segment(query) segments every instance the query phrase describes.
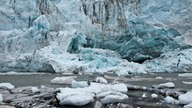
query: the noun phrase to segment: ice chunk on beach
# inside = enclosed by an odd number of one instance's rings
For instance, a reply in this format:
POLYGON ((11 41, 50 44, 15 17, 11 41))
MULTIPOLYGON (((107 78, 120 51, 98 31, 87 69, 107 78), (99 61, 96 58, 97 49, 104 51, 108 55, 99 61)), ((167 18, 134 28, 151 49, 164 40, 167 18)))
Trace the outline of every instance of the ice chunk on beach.
POLYGON ((192 92, 188 92, 184 94, 183 94, 178 97, 180 105, 181 104, 188 104, 192 103, 192 92))
POLYGON ((74 80, 78 77, 74 76, 70 76, 66 77, 57 77, 51 80, 51 83, 54 84, 71 84, 73 80, 74 80))
POLYGON ((192 73, 184 73, 182 74, 178 74, 179 77, 192 77, 192 73))
POLYGON ((114 84, 112 87, 113 90, 116 91, 124 93, 127 93, 128 91, 127 86, 125 84, 121 83, 117 84, 114 84))
POLYGON ((36 87, 31 87, 32 93, 36 93, 41 92, 39 91, 41 90, 36 87))
POLYGON ((81 88, 88 87, 89 86, 87 81, 77 81, 73 80, 71 84, 71 87, 74 88, 81 88))
POLYGON ((175 104, 179 103, 177 99, 176 101, 173 97, 168 96, 167 95, 165 99, 164 97, 165 102, 169 104, 175 104))
POLYGON ((61 91, 59 92, 62 92, 57 94, 57 99, 59 99, 60 103, 58 104, 63 105, 71 105, 78 106, 82 106, 94 101, 94 94, 90 93, 91 92, 86 92, 82 90, 77 88, 78 89, 68 88, 63 88, 59 90, 61 91))
POLYGON ((101 102, 105 104, 110 103, 121 102, 126 99, 128 99, 128 96, 124 94, 120 93, 117 92, 116 94, 112 94, 108 95, 101 99, 101 102))
POLYGON ((97 83, 100 83, 107 84, 108 82, 105 78, 101 77, 97 77, 96 80, 97 83))
POLYGON ((157 98, 158 96, 158 95, 154 93, 152 94, 151 95, 152 98, 157 98))
POLYGON ((8 89, 14 89, 15 88, 14 85, 13 85, 10 83, 0 83, 0 87, 4 87, 8 89))
POLYGON ((174 88, 175 86, 176 85, 172 82, 166 82, 168 83, 164 83, 157 85, 153 86, 158 89, 169 88, 174 88))

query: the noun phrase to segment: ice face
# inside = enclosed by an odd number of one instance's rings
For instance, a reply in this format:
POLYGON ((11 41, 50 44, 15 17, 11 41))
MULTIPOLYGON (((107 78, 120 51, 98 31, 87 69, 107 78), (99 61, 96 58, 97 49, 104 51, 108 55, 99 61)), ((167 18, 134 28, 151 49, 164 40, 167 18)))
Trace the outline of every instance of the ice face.
POLYGON ((187 0, 183 1, 177 0, 153 0, 155 1, 147 0, 123 0, 119 1, 99 0, 39 0, 32 1, 28 0, 16 0, 12 1, 4 0, 0 0, 0 7, 0 71, 31 71, 70 72, 75 69, 90 72, 100 72, 102 73, 111 71, 119 74, 120 75, 127 75, 128 73, 161 72, 167 72, 182 71, 186 72, 190 71, 191 63, 191 57, 190 50, 192 44, 191 40, 191 21, 191 10, 192 0, 187 0), (170 56, 175 59, 167 64, 166 60, 170 56), (65 59, 69 62, 64 63, 65 59), (181 50, 172 51, 172 50, 179 49, 181 50), (141 65, 136 63, 144 63, 141 65), (175 53, 180 54, 182 55, 176 55, 175 53), (127 59, 127 61, 122 59, 127 59))

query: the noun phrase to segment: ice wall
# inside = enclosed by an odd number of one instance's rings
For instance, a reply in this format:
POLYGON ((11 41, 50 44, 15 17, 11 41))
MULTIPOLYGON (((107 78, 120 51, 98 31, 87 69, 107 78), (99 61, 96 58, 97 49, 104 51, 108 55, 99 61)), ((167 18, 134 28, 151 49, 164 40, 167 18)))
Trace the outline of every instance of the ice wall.
MULTIPOLYGON (((111 53, 115 50, 116 55, 121 55, 109 63, 114 62, 118 64, 108 66, 114 70, 128 70, 122 73, 134 73, 137 69, 135 66, 141 67, 139 72, 148 72, 155 71, 155 68, 159 66, 153 62, 159 62, 163 63, 167 62, 166 59, 162 58, 162 55, 169 51, 181 53, 186 52, 185 56, 190 57, 191 47, 192 41, 192 1, 190 0, 1 0, 0 5, 0 71, 49 71, 53 72, 63 71, 63 67, 61 65, 64 61, 54 57, 59 55, 54 52, 50 52, 54 49, 58 49, 55 51, 62 57, 68 55, 69 59, 74 53, 76 60, 81 54, 88 56, 95 54, 97 54, 94 48, 100 49, 104 49, 111 53), (78 37, 79 33, 87 38, 78 37), (127 59, 126 64, 121 58, 127 59), (137 62, 136 64, 127 62, 132 61, 137 62), (143 63, 143 66, 137 65, 137 63, 143 63), (154 67, 149 67, 153 63, 154 67), (134 67, 133 69, 126 67, 134 67), (80 42, 82 44, 76 44, 80 42)), ((78 61, 87 65, 79 66, 85 68, 88 64, 92 65, 96 62, 103 64, 102 60, 108 56, 104 50, 103 52, 101 59, 93 59, 93 64, 91 64, 90 60, 82 59, 87 62, 78 61)), ((186 64, 183 69, 190 71, 191 61, 190 59, 186 64)), ((102 71, 97 69, 97 66, 92 66, 97 72, 102 71)), ((181 59, 173 61, 173 64, 177 64, 181 59)), ((164 72, 163 66, 157 70, 164 72)), ((176 68, 175 70, 179 71, 183 68, 176 68)), ((174 58, 180 58, 176 55, 173 55, 174 58)), ((82 71, 92 70, 89 68, 82 71)), ((108 71, 110 70, 104 70, 101 72, 108 71)))

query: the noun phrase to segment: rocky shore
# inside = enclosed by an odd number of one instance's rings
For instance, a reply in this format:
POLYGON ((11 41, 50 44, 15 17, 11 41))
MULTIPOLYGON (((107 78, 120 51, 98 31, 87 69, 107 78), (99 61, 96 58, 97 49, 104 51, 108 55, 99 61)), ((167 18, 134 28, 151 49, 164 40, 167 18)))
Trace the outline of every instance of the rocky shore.
MULTIPOLYGON (((30 86, 16 87, 10 83, 0 83, 0 107, 3 108, 75 108, 73 107, 82 108, 152 108, 150 107, 157 108, 178 108, 182 107, 187 108, 191 108, 192 99, 191 101, 192 94, 191 90, 187 89, 181 89, 177 88, 173 82, 169 82, 156 85, 149 87, 139 85, 135 85, 122 82, 115 80, 111 80, 114 78, 108 76, 107 78, 103 77, 97 77, 91 80, 78 81, 76 76, 66 76, 62 77, 56 77, 49 82, 54 85, 58 84, 67 86, 60 88, 54 88, 41 85, 42 86, 30 86)), ((160 79, 161 77, 156 78, 160 79)), ((183 76, 184 74, 179 76, 183 76)))

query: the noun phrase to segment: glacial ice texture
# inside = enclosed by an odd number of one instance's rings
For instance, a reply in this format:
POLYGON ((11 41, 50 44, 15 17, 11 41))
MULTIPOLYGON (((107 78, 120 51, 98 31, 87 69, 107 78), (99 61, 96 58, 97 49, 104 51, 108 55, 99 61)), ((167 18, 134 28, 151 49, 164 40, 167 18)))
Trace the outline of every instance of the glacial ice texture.
POLYGON ((102 73, 107 72, 112 72, 121 75, 126 75, 130 73, 161 72, 191 72, 192 62, 192 52, 191 48, 192 42, 192 0, 107 0, 0 0, 0 72, 13 71, 26 71, 61 72, 98 72, 102 73))

